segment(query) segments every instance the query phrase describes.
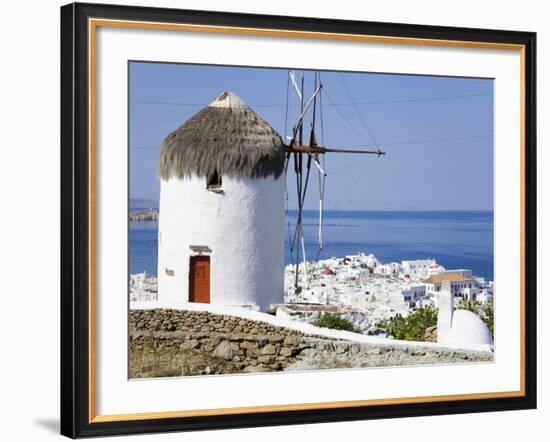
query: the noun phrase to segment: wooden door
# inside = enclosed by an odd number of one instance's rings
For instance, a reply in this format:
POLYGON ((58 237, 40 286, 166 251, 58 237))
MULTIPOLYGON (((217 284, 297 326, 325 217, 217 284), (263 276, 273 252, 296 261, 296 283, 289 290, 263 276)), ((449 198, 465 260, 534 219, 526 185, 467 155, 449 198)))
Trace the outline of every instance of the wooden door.
POLYGON ((206 303, 210 303, 210 256, 190 256, 189 281, 189 302, 206 303))

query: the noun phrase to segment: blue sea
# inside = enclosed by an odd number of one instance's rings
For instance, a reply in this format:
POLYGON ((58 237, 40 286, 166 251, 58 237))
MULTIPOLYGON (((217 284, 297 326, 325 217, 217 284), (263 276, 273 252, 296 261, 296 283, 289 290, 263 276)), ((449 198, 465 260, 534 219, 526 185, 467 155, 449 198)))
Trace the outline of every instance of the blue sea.
MULTIPOLYGON (((476 276, 481 276, 488 280, 493 280, 493 211, 328 211, 324 213, 324 248, 319 253, 318 234, 318 219, 319 215, 317 211, 304 211, 303 224, 306 246, 306 255, 309 260, 322 259, 334 256, 338 257, 363 252, 367 254, 372 253, 382 262, 399 261, 409 259, 432 258, 448 269, 464 268, 471 269, 476 276)), ((157 222, 132 222, 130 226, 130 273, 145 272, 156 276, 157 250, 157 222)), ((297 212, 290 211, 287 218, 285 256, 286 263, 290 263, 289 236, 293 235, 297 212)))

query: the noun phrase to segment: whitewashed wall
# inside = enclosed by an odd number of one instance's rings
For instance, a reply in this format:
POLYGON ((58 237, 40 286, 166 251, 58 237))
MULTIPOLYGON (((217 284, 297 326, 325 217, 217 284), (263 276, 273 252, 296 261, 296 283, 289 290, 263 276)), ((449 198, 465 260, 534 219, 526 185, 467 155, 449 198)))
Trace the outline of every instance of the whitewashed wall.
POLYGON ((196 254, 190 250, 190 245, 204 245, 210 247, 210 285, 211 303, 232 305, 257 304, 263 311, 272 303, 283 302, 284 238, 284 177, 276 180, 272 177, 257 179, 223 177, 223 194, 207 191, 205 178, 194 177, 182 179, 173 178, 161 182, 159 225, 159 302, 177 305, 188 299, 189 257, 196 254), (173 276, 167 275, 165 269, 175 270, 173 276))

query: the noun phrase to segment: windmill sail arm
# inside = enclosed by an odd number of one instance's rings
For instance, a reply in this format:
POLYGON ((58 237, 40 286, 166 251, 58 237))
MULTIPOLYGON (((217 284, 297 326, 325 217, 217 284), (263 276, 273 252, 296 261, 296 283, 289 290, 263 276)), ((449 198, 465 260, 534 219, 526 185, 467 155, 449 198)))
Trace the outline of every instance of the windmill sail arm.
POLYGON ((326 176, 327 174, 324 170, 319 162, 316 158, 313 158, 314 161, 317 168, 322 175, 326 176))
POLYGON ((287 152, 298 153, 307 153, 311 154, 314 153, 318 154, 333 153, 355 153, 366 154, 385 155, 386 153, 380 150, 351 149, 345 148, 329 148, 322 146, 309 146, 293 143, 287 147, 287 152))
POLYGON ((312 95, 309 100, 306 104, 298 119, 298 121, 295 128, 293 136, 293 139, 296 139, 296 136, 299 129, 302 125, 303 123, 303 119, 314 99, 320 91, 322 89, 322 85, 319 85, 312 95))
POLYGON ((294 71, 289 71, 289 76, 291 80, 292 84, 296 91, 300 99, 302 99, 302 95, 300 90, 297 84, 294 71))
POLYGON ((386 152, 379 150, 371 150, 357 149, 335 148, 324 148, 325 153, 326 152, 343 153, 358 153, 369 154, 384 155, 387 153, 386 152))

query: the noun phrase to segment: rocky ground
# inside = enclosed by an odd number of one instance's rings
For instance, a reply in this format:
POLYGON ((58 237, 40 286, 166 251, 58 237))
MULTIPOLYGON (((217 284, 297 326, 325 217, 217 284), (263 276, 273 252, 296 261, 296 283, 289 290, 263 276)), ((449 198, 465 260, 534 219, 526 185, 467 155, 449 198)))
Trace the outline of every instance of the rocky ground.
POLYGON ((312 335, 262 322, 249 320, 227 315, 218 315, 206 312, 159 309, 151 310, 131 310, 130 315, 130 374, 131 378, 241 373, 318 369, 371 367, 445 363, 489 362, 493 360, 493 353, 421 347, 406 347, 388 344, 364 344, 312 335))

